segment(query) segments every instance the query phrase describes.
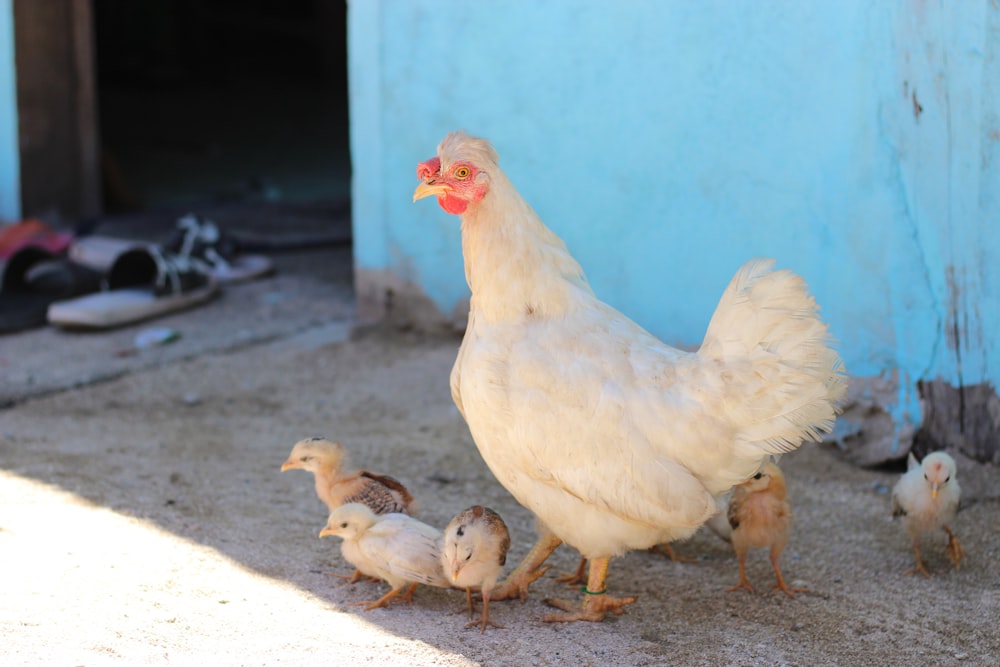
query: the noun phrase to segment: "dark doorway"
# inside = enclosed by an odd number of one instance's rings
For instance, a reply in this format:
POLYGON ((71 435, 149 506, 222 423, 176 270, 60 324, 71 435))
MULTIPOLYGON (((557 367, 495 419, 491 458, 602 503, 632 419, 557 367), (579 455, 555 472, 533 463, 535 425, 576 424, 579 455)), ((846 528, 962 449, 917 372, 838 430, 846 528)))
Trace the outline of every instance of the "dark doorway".
POLYGON ((231 232, 263 240, 263 249, 318 247, 328 243, 349 244, 350 162, 348 135, 346 2, 335 0, 94 0, 97 100, 105 219, 97 231, 163 238, 179 216, 190 211, 211 217, 231 232))
POLYGON ((316 205, 336 208, 349 202, 350 172, 348 132, 346 52, 346 2, 336 0, 94 0, 94 13, 103 195, 105 212, 170 212, 254 202, 271 205, 316 205))

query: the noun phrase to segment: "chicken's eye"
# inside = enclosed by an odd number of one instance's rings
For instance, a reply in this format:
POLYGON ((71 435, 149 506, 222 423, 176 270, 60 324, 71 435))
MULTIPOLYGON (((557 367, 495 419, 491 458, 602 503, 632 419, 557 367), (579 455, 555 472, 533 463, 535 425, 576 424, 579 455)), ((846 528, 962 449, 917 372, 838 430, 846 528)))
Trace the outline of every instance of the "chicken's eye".
POLYGON ((472 553, 473 552, 469 552, 466 557, 465 560, 467 561, 471 559, 472 553))
POLYGON ((342 528, 346 528, 348 527, 348 523, 347 522, 343 522, 340 527, 342 528))
POLYGON ((944 483, 948 483, 950 480, 950 476, 948 476, 944 481, 944 483))
POLYGON ((454 170, 453 174, 455 178, 460 179, 465 179, 469 177, 471 173, 470 167, 465 166, 459 166, 454 170))
POLYGON ((758 473, 754 475, 753 479, 758 480, 762 478, 763 474, 759 472, 758 473))
POLYGON ((927 474, 925 473, 923 476, 925 480, 925 481, 929 481, 927 474))

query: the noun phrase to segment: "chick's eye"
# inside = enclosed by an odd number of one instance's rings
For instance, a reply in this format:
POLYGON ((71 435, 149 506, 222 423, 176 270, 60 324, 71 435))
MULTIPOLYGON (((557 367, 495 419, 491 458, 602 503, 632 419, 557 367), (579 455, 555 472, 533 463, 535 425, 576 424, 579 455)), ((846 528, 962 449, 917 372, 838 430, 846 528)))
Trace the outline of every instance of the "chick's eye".
POLYGON ((469 177, 471 173, 470 167, 465 166, 460 166, 455 169, 453 173, 455 178, 461 179, 465 179, 469 177))
POLYGON ((340 527, 343 528, 347 528, 348 524, 347 522, 343 522, 340 527))
POLYGON ((469 552, 466 557, 465 560, 467 561, 471 559, 472 554, 473 553, 469 552))
POLYGON ((759 472, 758 473, 754 475, 753 479, 758 480, 762 478, 763 474, 759 472))
POLYGON ((944 481, 944 483, 948 483, 950 480, 950 476, 948 476, 944 481))

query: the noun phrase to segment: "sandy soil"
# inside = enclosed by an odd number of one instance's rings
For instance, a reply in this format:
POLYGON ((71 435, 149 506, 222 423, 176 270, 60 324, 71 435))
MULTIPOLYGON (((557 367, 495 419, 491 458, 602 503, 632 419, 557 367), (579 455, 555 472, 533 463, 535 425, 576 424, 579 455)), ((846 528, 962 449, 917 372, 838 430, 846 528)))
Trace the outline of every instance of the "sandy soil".
MULTIPOLYGON (((934 579, 903 576, 913 557, 901 526, 889 521, 889 491, 898 474, 854 468, 825 446, 809 446, 783 459, 797 522, 783 564, 789 582, 814 591, 792 600, 766 593, 773 578, 764 552, 753 553, 748 572, 759 593, 725 593, 737 580, 737 562, 726 544, 704 532, 676 548, 697 562, 675 564, 654 553, 633 553, 613 562, 608 585, 614 593, 640 595, 626 615, 598 624, 542 624, 545 596, 577 594, 547 577, 535 584, 530 601, 497 603, 492 612, 505 629, 465 629, 464 593, 423 588, 412 604, 365 612, 349 604, 384 592, 383 584, 345 584, 327 573, 348 571, 335 538, 317 539, 326 515, 305 472, 278 473, 290 446, 301 437, 323 434, 345 442, 356 464, 392 474, 405 482, 422 502, 421 519, 440 527, 470 503, 489 504, 504 516, 513 532, 512 564, 525 553, 534 538, 531 517, 491 478, 449 397, 447 378, 459 340, 373 333, 342 342, 329 328, 316 328, 232 350, 216 350, 89 385, 26 400, 0 411, 0 660, 1 664, 424 665, 996 665, 1000 654, 1000 486, 998 470, 957 457, 966 505, 955 526, 969 557, 967 568, 951 571, 941 541, 926 548, 934 579)), ((577 555, 565 546, 553 556, 554 571, 573 569, 577 555)))

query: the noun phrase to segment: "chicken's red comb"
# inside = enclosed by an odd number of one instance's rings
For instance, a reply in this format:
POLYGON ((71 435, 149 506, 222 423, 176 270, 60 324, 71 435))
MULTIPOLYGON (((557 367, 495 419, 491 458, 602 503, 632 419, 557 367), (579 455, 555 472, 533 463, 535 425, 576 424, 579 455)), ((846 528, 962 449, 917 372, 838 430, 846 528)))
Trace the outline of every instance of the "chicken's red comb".
POLYGON ((417 175, 420 180, 425 180, 430 177, 437 175, 440 170, 440 158, 435 156, 423 162, 420 162, 417 167, 417 175))

